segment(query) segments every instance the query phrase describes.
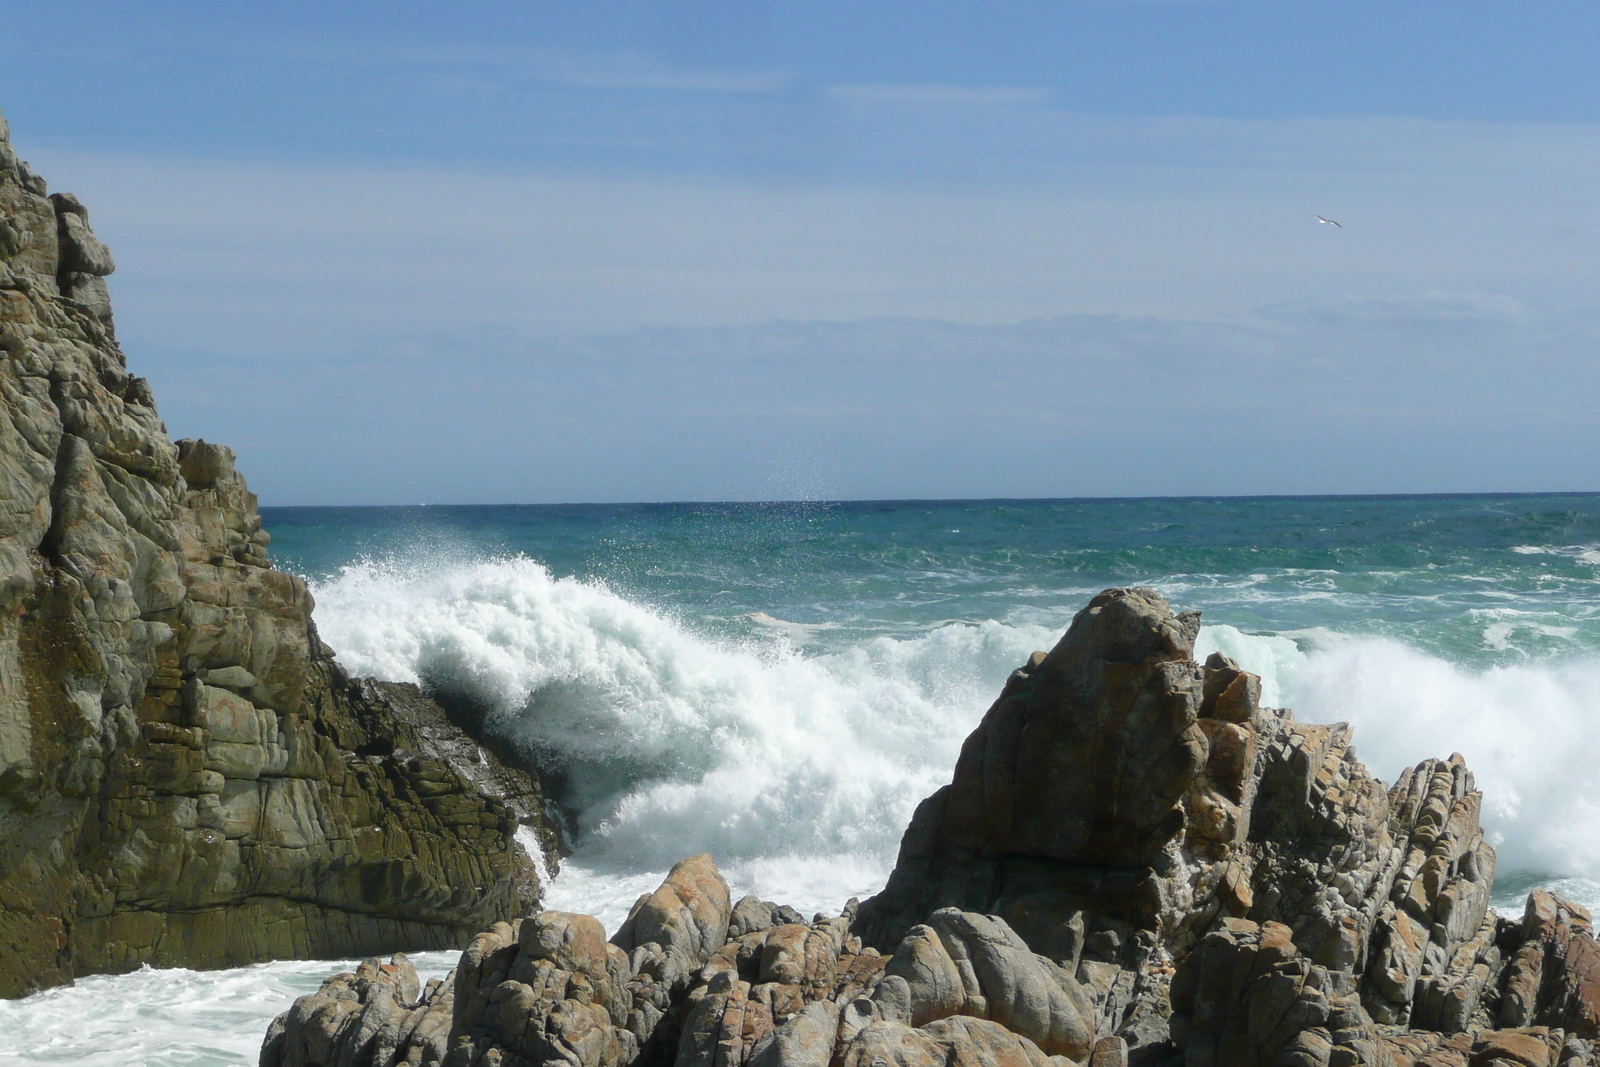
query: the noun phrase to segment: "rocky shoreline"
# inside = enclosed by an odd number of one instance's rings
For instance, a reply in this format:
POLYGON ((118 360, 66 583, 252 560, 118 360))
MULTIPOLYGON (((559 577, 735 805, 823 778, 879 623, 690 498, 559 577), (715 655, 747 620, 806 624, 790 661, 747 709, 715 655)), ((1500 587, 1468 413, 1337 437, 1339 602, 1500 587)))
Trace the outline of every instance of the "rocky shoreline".
POLYGON ((500 762, 414 689, 349 679, 317 636, 305 583, 269 565, 256 502, 225 446, 169 439, 145 379, 130 375, 115 336, 107 284, 115 263, 76 197, 55 193, 15 153, 0 117, 0 684, 0 997, 14 997, 87 974, 128 971, 145 964, 220 967, 277 958, 310 958, 460 946, 482 927, 535 905, 539 891, 533 866, 512 839, 520 825, 533 829, 553 856, 558 840, 537 780, 500 762))
POLYGON ((0 905, 0 996, 13 997, 92 973, 467 946, 451 976, 423 987, 402 954, 330 979, 274 1022, 261 1049, 263 1066, 849 1067, 1211 1065, 1575 1067, 1600 1063, 1600 954, 1586 910, 1539 890, 1516 921, 1488 910, 1496 857, 1478 824, 1482 798, 1460 756, 1424 762, 1386 786, 1357 761, 1347 727, 1299 724, 1288 711, 1261 707, 1259 680, 1222 656, 1193 660, 1198 614, 1176 614, 1149 589, 1107 589, 1079 614, 1057 646, 1020 666, 964 746, 951 782, 917 807, 885 890, 837 915, 812 917, 752 897, 734 901, 711 856, 685 858, 611 936, 591 916, 539 911, 538 873, 514 838, 529 829, 553 855, 560 830, 540 783, 415 688, 349 678, 317 636, 305 583, 270 566, 257 506, 227 447, 167 437, 146 381, 130 375, 115 336, 106 281, 115 264, 76 197, 54 193, 16 155, 0 118, 0 905))
POLYGON ((709 855, 683 860, 610 939, 591 916, 543 911, 480 932, 449 976, 422 989, 403 956, 332 978, 276 1020, 264 1041, 261 1067, 388 1067, 393 1064, 733 1067, 942 1067, 947 1064, 1106 1067, 1125 1065, 1380 1067, 1575 1067, 1600 1063, 1600 954, 1586 910, 1538 889, 1518 922, 1488 910, 1495 858, 1477 821, 1483 800, 1460 756, 1423 762, 1386 788, 1353 757, 1347 728, 1297 723, 1288 711, 1259 706, 1259 680, 1221 655, 1193 661, 1198 615, 1176 614, 1150 589, 1111 589, 1092 599, 1056 647, 1019 668, 965 745, 952 781, 917 808, 885 891, 837 916, 811 919, 751 897, 735 903, 709 855))

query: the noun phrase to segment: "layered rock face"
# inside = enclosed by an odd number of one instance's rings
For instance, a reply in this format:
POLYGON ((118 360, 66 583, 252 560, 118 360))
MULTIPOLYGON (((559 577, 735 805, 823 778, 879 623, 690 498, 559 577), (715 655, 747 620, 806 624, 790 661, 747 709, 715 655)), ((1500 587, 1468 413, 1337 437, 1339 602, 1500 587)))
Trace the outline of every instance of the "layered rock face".
POLYGON ((305 583, 269 566, 257 506, 228 449, 201 441, 170 441, 145 380, 130 375, 115 339, 106 279, 114 264, 75 197, 55 194, 16 155, 0 118, 0 996, 12 996, 88 973, 155 965, 220 966, 264 959, 457 946, 497 919, 526 910, 538 893, 531 865, 511 840, 520 820, 541 823, 543 805, 533 780, 488 758, 414 689, 352 682, 316 637, 305 583))
POLYGON ((1346 727, 1297 724, 1289 712, 1259 707, 1259 680, 1221 656, 1194 662, 1198 616, 1174 614, 1152 590, 1112 589, 1093 599, 1055 648, 1020 668, 964 747, 952 781, 918 808, 885 891, 837 918, 801 918, 750 897, 733 906, 708 856, 683 862, 610 941, 592 918, 547 912, 481 934, 448 979, 422 992, 402 959, 328 981, 276 1022, 263 1050, 264 1066, 391 1064, 744 1067, 943 1067, 949 1063, 1043 1067, 1132 1065, 1366 1067, 1573 1067, 1600 1063, 1600 950, 1584 909, 1536 890, 1520 923, 1487 910, 1495 858, 1477 822, 1482 799, 1460 757, 1423 762, 1386 789, 1355 759, 1346 727))

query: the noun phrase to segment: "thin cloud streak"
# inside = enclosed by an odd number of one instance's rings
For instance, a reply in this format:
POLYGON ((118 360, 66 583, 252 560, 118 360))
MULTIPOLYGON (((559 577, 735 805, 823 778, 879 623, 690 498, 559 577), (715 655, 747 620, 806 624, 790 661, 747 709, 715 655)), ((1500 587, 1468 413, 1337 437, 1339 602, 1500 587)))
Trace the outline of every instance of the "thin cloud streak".
MULTIPOLYGON (((1140 123, 1102 139, 1101 162, 1066 168, 1054 187, 724 182, 555 174, 261 166, 74 153, 34 153, 40 170, 84 199, 122 266, 112 285, 125 337, 198 339, 216 350, 338 351, 360 337, 434 331, 465 319, 520 333, 579 334, 622 328, 895 317, 1000 323, 1083 312, 1218 316, 1278 302, 1349 293, 1378 298, 1426 291, 1483 292, 1582 306, 1600 289, 1600 221, 1584 161, 1600 153, 1600 131, 1586 126, 1527 129, 1343 121, 1257 126, 1253 153, 1231 126, 1218 165, 1178 167, 1150 160, 1163 138, 1140 123), (1339 212, 1345 230, 1319 226, 1305 214, 1313 208, 1339 212), (1364 146, 1366 167, 1348 165, 1354 144, 1364 146)), ((1165 141, 1201 137, 1180 124, 1165 141)))
POLYGON ((828 96, 839 99, 886 104, 925 106, 974 106, 987 107, 1041 104, 1051 100, 1054 91, 1045 87, 973 86, 925 84, 861 84, 829 86, 826 92, 828 96))
POLYGON ((835 496, 1070 495, 1594 488, 1600 433, 1586 400, 1600 393, 1599 221, 1583 161, 1600 145, 1595 128, 1336 121, 1222 126, 1221 145, 1194 125, 1108 124, 1095 164, 1066 167, 1057 186, 712 182, 569 174, 260 166, 109 155, 34 153, 56 189, 81 194, 120 262, 111 290, 132 370, 152 377, 172 431, 233 442, 262 497, 272 503, 488 502, 762 497, 798 454, 816 458, 835 496), (1179 167, 1149 160, 1204 143, 1219 165, 1179 167), (1305 216, 1320 207, 1347 223, 1337 232, 1305 216))
POLYGON ((927 320, 880 320, 639 331, 558 342, 498 333, 459 332, 413 339, 401 350, 376 342, 337 361, 314 361, 291 374, 254 360, 171 352, 158 386, 167 422, 183 432, 223 436, 240 449, 257 490, 272 503, 505 502, 767 498, 775 471, 791 469, 799 456, 828 476, 813 495, 841 497, 1034 496, 1595 489, 1600 432, 1587 403, 1600 387, 1597 322, 1568 312, 1523 307, 1501 314, 1496 296, 1439 294, 1400 302, 1348 300, 1264 309, 1225 322, 1093 314, 985 327, 927 320), (249 394, 247 411, 229 400, 249 394))
POLYGON ((395 46, 366 41, 284 43, 246 42, 236 46, 239 52, 261 58, 276 58, 326 66, 368 66, 436 68, 466 68, 476 76, 495 75, 503 78, 540 81, 585 88, 724 93, 772 93, 795 84, 796 75, 780 71, 700 69, 673 65, 637 48, 601 53, 569 49, 492 46, 444 42, 426 46, 395 46))

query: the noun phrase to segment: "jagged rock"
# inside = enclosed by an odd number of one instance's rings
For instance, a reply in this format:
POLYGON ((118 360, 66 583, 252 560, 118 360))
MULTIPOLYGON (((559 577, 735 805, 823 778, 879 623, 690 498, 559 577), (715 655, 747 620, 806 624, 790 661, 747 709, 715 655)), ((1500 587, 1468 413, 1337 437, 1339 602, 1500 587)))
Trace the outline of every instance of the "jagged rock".
POLYGON ((452 1014, 452 976, 431 982, 422 990, 413 966, 404 955, 395 955, 387 965, 369 958, 352 973, 343 973, 325 980, 317 993, 299 998, 290 1010, 274 1020, 264 1040, 260 1060, 264 1067, 349 1067, 371 1063, 394 1067, 434 1067, 444 1059, 452 1014))
POLYGON ((1532 894, 1523 923, 1500 921, 1487 909, 1495 858, 1477 822, 1483 801, 1460 755, 1420 763, 1386 789, 1356 760, 1347 726, 1298 724, 1287 711, 1259 708, 1260 682, 1223 656, 1192 660, 1195 617, 1175 614, 1150 590, 1109 590, 1094 598, 1053 651, 1020 668, 964 747, 952 783, 918 807, 885 892, 836 918, 803 923, 793 911, 749 896, 733 906, 709 856, 682 861, 659 891, 640 899, 600 973, 599 929, 547 915, 482 935, 459 964, 455 1063, 677 1064, 681 1067, 878 1067, 970 1063, 1066 1067, 1278 1067, 1477 1067, 1487 1065, 1594 1067, 1600 959, 1587 912, 1542 890, 1532 894), (559 966, 576 977, 505 993, 532 928, 548 943, 585 947, 559 966), (605 1005, 582 1046, 516 1044, 515 1033, 550 1033, 561 1004, 605 1005), (637 1042, 631 1062, 621 1032, 637 1042))
MULTIPOLYGON (((587 916, 548 912, 511 923, 501 923, 475 937, 457 967, 450 1064, 466 1067, 508 1056, 534 1063, 562 1061, 578 1067, 605 1067, 636 1062, 642 1054, 677 1045, 676 1025, 689 982, 724 944, 732 908, 725 882, 709 856, 696 856, 677 863, 660 889, 641 898, 612 942, 607 942, 599 922, 587 916)), ((742 1017, 749 986, 725 970, 702 988, 682 1040, 709 1057, 717 1044, 730 998, 737 1017, 742 1017)))
POLYGON ((1519 942, 1508 964, 1497 1020, 1501 1026, 1514 1027, 1536 1024, 1562 1028, 1589 1042, 1600 1038, 1600 946, 1596 942, 1589 911, 1545 890, 1537 889, 1530 893, 1522 922, 1511 934, 1519 942))
POLYGON ((648 953, 660 956, 658 980, 679 989, 726 943, 732 906, 728 888, 711 857, 704 854, 678 861, 660 888, 640 898, 611 940, 635 960, 635 970, 643 969, 637 958, 648 953))
POLYGON ((951 1064, 972 1065, 976 1067, 1062 1067, 1062 1061, 1048 1056, 1031 1041, 1013 1033, 997 1023, 986 1020, 956 1016, 931 1023, 925 1027, 913 1028, 898 1022, 878 1021, 863 1029, 842 1052, 841 1067, 944 1067, 951 1064))
POLYGON ((957 1014, 989 1019, 1034 1042, 1047 1054, 1059 1054, 1080 1060, 1091 1052, 1095 1043, 1091 1006, 1074 977, 1047 959, 1036 955, 1002 920, 948 908, 933 913, 927 924, 913 927, 891 958, 873 995, 881 1017, 918 1026, 957 1014))
MULTIPOLYGON (((856 929, 880 948, 901 936, 914 916, 945 905, 998 914, 1035 950, 1071 972, 1097 1003, 1096 1032, 1124 1037, 1134 1062, 1186 1048, 1193 1062, 1209 1062, 1208 1042, 1242 1042, 1215 1062, 1325 1061, 1376 1062, 1378 1031, 1404 1025, 1444 1035, 1484 1031, 1496 1017, 1507 938, 1487 907, 1495 860, 1478 823, 1482 800, 1460 756, 1423 762, 1387 789, 1355 760, 1347 727, 1300 724, 1287 712, 1259 708, 1259 682, 1219 654, 1199 666, 1190 655, 1197 619, 1175 614, 1149 590, 1109 590, 1093 599, 1052 652, 1036 655, 1016 674, 964 747, 952 784, 918 807, 885 892, 862 905, 856 929), (1254 959, 1259 937, 1276 971, 1201 982, 1208 993, 1194 1006, 1192 986, 1169 986, 1175 964, 1193 973, 1211 953, 1254 959), (1039 789, 1040 766, 1078 780, 1039 789), (1304 1022, 1328 1011, 1339 1025, 1304 1022), (1228 1023, 1254 1017, 1256 1032, 1228 1023), (1218 938, 1244 939, 1225 952, 1218 938)), ((1525 986, 1538 991, 1546 957, 1568 960, 1560 989, 1509 1021, 1564 1027, 1586 1037, 1582 1008, 1591 943, 1581 921, 1538 925, 1547 932, 1524 937, 1525 986)))
POLYGON ((825 1067, 830 1061, 839 1031, 840 1011, 832 1001, 813 1001, 793 1016, 783 1027, 773 1030, 765 1042, 754 1048, 748 1061, 752 1067, 825 1067))
POLYGON ((305 583, 270 566, 256 502, 225 446, 169 439, 144 380, 130 375, 112 329, 105 278, 115 266, 76 198, 47 189, 0 136, 0 996, 13 996, 89 973, 132 970, 144 964, 213 967, 270 959, 458 946, 495 919, 528 909, 537 894, 534 870, 511 839, 519 823, 540 825, 548 847, 555 844, 536 783, 483 751, 413 688, 353 683, 316 636, 305 583))
POLYGON ((1174 1038, 1192 1067, 1215 1064, 1251 1067, 1288 1061, 1374 1063, 1377 1049, 1377 1030, 1360 1008, 1352 976, 1311 962, 1295 945, 1289 928, 1273 921, 1261 926, 1247 920, 1230 918, 1200 942, 1179 967, 1171 988, 1174 1038))
POLYGON ((752 895, 741 898, 734 906, 730 915, 728 933, 729 940, 735 940, 746 934, 770 929, 775 924, 774 913, 777 906, 769 902, 765 902, 752 895))

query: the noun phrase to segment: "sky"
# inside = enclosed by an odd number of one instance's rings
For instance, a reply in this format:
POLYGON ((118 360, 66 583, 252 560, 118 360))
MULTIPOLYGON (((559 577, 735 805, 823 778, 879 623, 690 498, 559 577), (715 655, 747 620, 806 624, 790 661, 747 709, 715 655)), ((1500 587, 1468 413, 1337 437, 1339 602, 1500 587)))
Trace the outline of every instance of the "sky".
POLYGON ((119 337, 134 372, 149 377, 171 433, 230 443, 264 504, 314 504, 1600 490, 1600 21, 1594 3, 1265 0, 1057 0, 1051 3, 86 3, 0 3, 0 103, 19 153, 58 190, 78 193, 119 262, 111 287, 119 337))

